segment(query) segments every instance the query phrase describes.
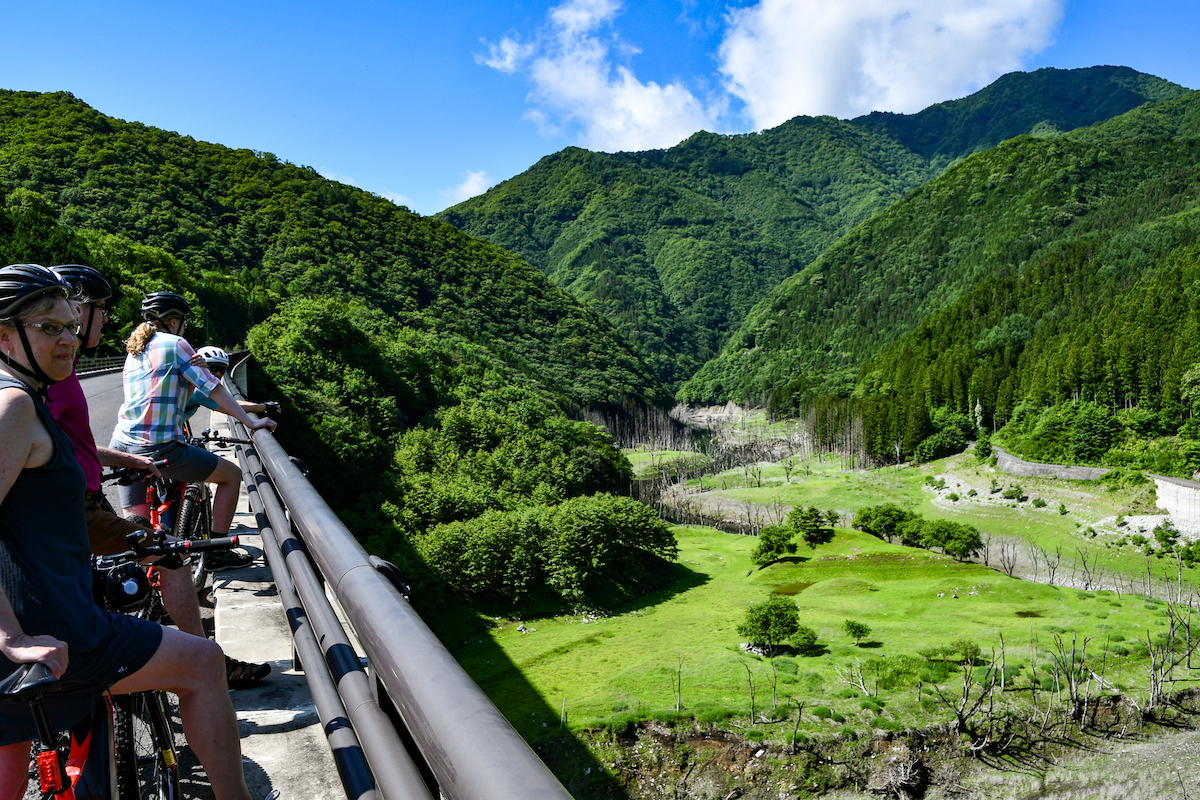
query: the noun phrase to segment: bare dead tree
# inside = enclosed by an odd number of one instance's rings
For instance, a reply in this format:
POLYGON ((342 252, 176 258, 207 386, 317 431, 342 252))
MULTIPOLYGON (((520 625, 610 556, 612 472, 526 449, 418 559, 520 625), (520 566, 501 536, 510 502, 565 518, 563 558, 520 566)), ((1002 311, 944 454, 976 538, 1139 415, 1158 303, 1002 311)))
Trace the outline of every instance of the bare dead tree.
POLYGON ((767 506, 767 518, 769 523, 777 525, 782 525, 786 518, 786 507, 781 498, 775 496, 767 506))
MULTIPOLYGON (((993 666, 989 665, 986 669, 982 680, 976 681, 974 669, 968 667, 963 670, 963 683, 961 691, 957 696, 944 692, 937 684, 933 684, 933 690, 939 701, 954 714, 956 731, 960 733, 965 733, 977 740, 979 731, 970 721, 987 706, 988 711, 985 717, 990 716, 993 709, 993 692, 998 682, 998 675, 993 666)), ((976 751, 986 746, 986 742, 974 741, 971 748, 976 751)))
POLYGON ((1191 608, 1175 603, 1167 603, 1167 632, 1156 638, 1147 630, 1146 642, 1150 660, 1148 668, 1149 678, 1149 695, 1146 707, 1147 712, 1160 704, 1167 691, 1167 687, 1176 683, 1175 670, 1182 665, 1188 665, 1200 641, 1190 635, 1191 608))
POLYGON ((1038 560, 1039 548, 1030 540, 1026 540, 1025 544, 1034 570, 1034 581, 1037 582, 1038 578, 1038 560))
POLYGON ((864 696, 870 696, 870 691, 866 685, 861 661, 856 657, 853 664, 848 664, 843 668, 835 665, 834 669, 835 673, 839 680, 846 684, 863 692, 864 696))
POLYGON ((750 719, 751 725, 755 724, 756 719, 755 706, 755 688, 749 663, 743 660, 742 665, 745 669, 747 673, 750 699, 750 719))
POLYGON ((1049 585, 1055 585, 1056 575, 1061 562, 1062 554, 1061 546, 1057 546, 1052 557, 1045 549, 1038 548, 1047 572, 1049 585))
POLYGON ((1090 553, 1084 548, 1077 546, 1076 550, 1079 555, 1081 574, 1083 585, 1083 590, 1087 592, 1096 582, 1098 567, 1099 555, 1094 553, 1090 553))
POLYGON ((1080 643, 1078 632, 1073 632, 1069 650, 1061 634, 1054 633, 1052 637, 1054 648, 1050 653, 1056 676, 1061 675, 1060 688, 1066 688, 1068 718, 1076 721, 1082 718, 1084 707, 1081 699, 1083 672, 1082 665, 1086 659, 1086 650, 1091 637, 1084 637, 1080 643))
POLYGON ((793 697, 797 710, 797 715, 789 750, 789 755, 795 755, 796 751, 796 742, 798 735, 798 730, 801 720, 804 703, 797 698, 793 697))
POLYGON ((1018 550, 1017 545, 1013 542, 1009 541, 1005 541, 1000 544, 998 555, 998 560, 1004 573, 1010 577, 1013 576, 1017 562, 1018 550))

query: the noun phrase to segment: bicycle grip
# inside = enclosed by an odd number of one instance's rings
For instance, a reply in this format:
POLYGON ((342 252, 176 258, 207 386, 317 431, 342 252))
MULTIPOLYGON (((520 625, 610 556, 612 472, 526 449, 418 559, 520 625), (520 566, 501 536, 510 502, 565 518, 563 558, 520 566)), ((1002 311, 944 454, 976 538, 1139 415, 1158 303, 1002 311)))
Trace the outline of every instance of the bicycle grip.
POLYGON ((235 548, 238 544, 238 536, 231 536, 209 539, 184 540, 185 548, 187 552, 199 552, 211 550, 225 550, 235 548))

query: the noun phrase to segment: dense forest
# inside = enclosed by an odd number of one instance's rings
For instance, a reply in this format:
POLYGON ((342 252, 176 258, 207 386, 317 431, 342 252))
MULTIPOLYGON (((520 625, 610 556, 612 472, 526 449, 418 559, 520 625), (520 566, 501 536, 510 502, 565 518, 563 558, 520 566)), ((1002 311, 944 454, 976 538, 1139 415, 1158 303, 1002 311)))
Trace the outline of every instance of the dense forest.
POLYGON ((188 277, 207 313, 207 335, 213 342, 235 342, 286 298, 315 296, 357 299, 414 329, 459 336, 487 348, 566 402, 582 406, 613 406, 666 399, 649 369, 609 323, 551 284, 541 273, 503 249, 465 235, 446 224, 418 216, 372 194, 322 178, 312 170, 281 161, 271 154, 231 149, 103 115, 68 94, 0 91, 0 193, 18 205, 14 192, 34 192, 41 207, 65 232, 107 233, 163 251, 187 266, 188 277))
MULTIPOLYGON (((121 337, 132 331, 143 292, 164 289, 182 292, 195 303, 189 336, 194 343, 247 344, 258 359, 254 394, 284 401, 280 440, 311 466, 314 482, 372 551, 400 563, 422 592, 418 604, 429 611, 448 601, 451 587, 483 603, 546 605, 615 601, 675 553, 673 536, 655 514, 626 497, 631 468, 605 432, 567 416, 585 408, 617 410, 662 402, 667 398, 651 372, 611 326, 512 253, 267 155, 230 150, 102 116, 70 96, 0 92, 0 257, 4 262, 89 263, 119 286, 112 323, 121 337), (545 545, 536 552, 495 547, 486 521, 507 513, 529 520, 545 545), (466 580, 463 571, 477 567, 487 577, 466 580)), ((440 615, 446 625, 471 619, 469 615, 440 615)), ((106 352, 120 352, 119 337, 110 335, 106 352)))
MULTIPOLYGON (((612 321, 641 352, 663 382, 675 389, 718 352, 757 302, 784 279, 806 267, 839 238, 964 157, 1021 134, 1049 136, 1105 120, 1143 104, 1181 96, 1183 88, 1126 68, 1099 67, 1009 74, 968 98, 939 104, 914 115, 876 113, 853 120, 799 117, 759 134, 724 136, 701 132, 675 147, 658 151, 606 154, 570 148, 545 158, 524 173, 439 215, 444 220, 519 254, 612 321)), ((682 399, 716 399, 693 386, 682 399)))
POLYGON ((750 396, 766 401, 777 414, 793 413, 816 397, 841 398, 865 419, 865 447, 878 461, 913 457, 922 443, 946 427, 938 420, 968 418, 985 431, 998 431, 1007 444, 1036 459, 1135 464, 1188 476, 1200 463, 1184 443, 1145 445, 1144 439, 1173 435, 1191 419, 1197 377, 1188 373, 1200 357, 1196 344, 1197 235, 1200 231, 1200 93, 1175 100, 1139 109, 1101 125, 1054 139, 1019 137, 963 162, 850 234, 755 309, 724 353, 684 387, 693 397, 750 396), (1112 419, 1097 434, 1090 408, 1112 419))

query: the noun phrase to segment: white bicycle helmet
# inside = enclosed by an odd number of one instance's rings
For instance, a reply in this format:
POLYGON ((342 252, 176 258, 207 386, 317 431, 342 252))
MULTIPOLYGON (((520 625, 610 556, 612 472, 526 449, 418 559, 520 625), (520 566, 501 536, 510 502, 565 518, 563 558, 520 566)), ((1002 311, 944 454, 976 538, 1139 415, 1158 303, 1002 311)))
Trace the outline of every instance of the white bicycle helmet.
POLYGON ((228 371, 229 363, 229 356, 223 349, 213 346, 206 346, 201 348, 196 352, 203 357, 210 368, 215 365, 223 366, 228 371))

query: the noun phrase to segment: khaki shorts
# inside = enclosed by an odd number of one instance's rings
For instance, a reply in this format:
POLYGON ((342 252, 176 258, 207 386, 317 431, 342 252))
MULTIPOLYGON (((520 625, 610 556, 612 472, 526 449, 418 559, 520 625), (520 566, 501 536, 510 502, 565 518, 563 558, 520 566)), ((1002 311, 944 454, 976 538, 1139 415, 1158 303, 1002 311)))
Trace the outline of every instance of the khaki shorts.
POLYGON ((85 504, 87 527, 91 551, 95 555, 109 555, 125 552, 130 549, 126 540, 128 534, 134 532, 149 532, 153 529, 147 524, 126 519, 103 507, 97 493, 88 493, 85 504))

